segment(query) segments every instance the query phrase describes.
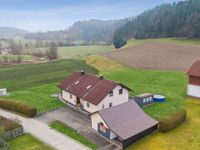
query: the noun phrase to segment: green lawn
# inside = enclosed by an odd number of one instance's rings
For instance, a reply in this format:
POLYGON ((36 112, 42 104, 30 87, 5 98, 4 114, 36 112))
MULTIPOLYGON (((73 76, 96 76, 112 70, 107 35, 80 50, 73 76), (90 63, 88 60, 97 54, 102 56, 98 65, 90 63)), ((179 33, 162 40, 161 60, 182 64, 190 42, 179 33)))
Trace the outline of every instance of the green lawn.
POLYGON ((86 59, 88 64, 98 69, 99 69, 100 73, 104 75, 107 79, 116 80, 114 81, 120 82, 128 86, 134 90, 135 91, 129 94, 134 95, 135 95, 143 93, 150 93, 161 94, 167 97, 167 101, 164 103, 158 103, 145 108, 145 110, 148 114, 157 119, 159 119, 169 115, 175 112, 179 109, 185 106, 185 102, 186 88, 187 78, 185 73, 178 72, 160 71, 154 71, 137 69, 133 69, 126 66, 124 66, 101 56, 99 56, 99 57, 95 55, 95 56, 91 56, 86 59), (95 61, 91 61, 94 59, 91 57, 95 57, 94 58, 95 61))
POLYGON ((9 67, 0 67, 0 88, 6 88, 11 94, 5 98, 12 100, 23 102, 34 106, 38 109, 38 113, 47 111, 51 109, 59 107, 64 105, 58 100, 49 96, 59 92, 57 86, 59 82, 60 82, 71 73, 74 71, 82 69, 93 74, 97 74, 98 72, 97 70, 89 66, 82 60, 61 60, 57 61, 54 61, 46 63, 38 64, 21 65, 9 67))
POLYGON ((12 139, 6 142, 9 144, 10 147, 10 150, 54 150, 49 146, 45 145, 45 144, 38 140, 34 137, 29 134, 24 134, 26 135, 22 135, 14 139, 12 139))
MULTIPOLYGON (((21 58, 22 61, 26 61, 34 59, 33 58, 33 57, 29 55, 22 55, 21 58)), ((17 61, 18 60, 18 56, 16 55, 8 55, 8 59, 13 61, 17 61)), ((3 57, 6 57, 1 55, 0 56, 0 62, 2 62, 6 59, 3 57)))
POLYGON ((126 149, 129 150, 199 150, 200 148, 200 142, 199 144, 200 138, 200 111, 200 101, 198 100, 193 99, 189 99, 186 101, 187 117, 186 121, 179 126, 175 129, 169 132, 165 133, 157 132, 146 137, 133 144, 126 149))
POLYGON ((123 47, 121 48, 125 48, 137 45, 137 44, 141 44, 147 42, 173 42, 179 44, 184 44, 188 45, 186 44, 195 45, 200 45, 200 39, 189 39, 173 38, 160 38, 158 39, 140 39, 142 40, 134 39, 128 40, 127 44, 123 47))
POLYGON ((64 47, 60 47, 58 50, 58 57, 62 59, 64 58, 69 59, 82 59, 82 58, 91 54, 95 54, 97 53, 113 51, 115 49, 111 46, 101 46, 92 45, 88 46, 74 46, 64 47))
POLYGON ((56 122, 52 122, 50 125, 50 127, 70 137, 85 145, 94 150, 98 149, 96 148, 98 147, 85 137, 75 131, 63 123, 59 121, 54 121, 56 122))

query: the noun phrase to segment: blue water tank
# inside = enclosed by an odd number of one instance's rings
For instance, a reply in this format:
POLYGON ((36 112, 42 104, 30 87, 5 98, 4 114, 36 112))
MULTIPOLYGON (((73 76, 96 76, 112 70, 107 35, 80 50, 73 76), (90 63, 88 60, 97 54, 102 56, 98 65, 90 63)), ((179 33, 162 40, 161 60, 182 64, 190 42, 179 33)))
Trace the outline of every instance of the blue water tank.
POLYGON ((153 96, 154 102, 165 102, 166 98, 164 96, 160 95, 155 95, 153 96))

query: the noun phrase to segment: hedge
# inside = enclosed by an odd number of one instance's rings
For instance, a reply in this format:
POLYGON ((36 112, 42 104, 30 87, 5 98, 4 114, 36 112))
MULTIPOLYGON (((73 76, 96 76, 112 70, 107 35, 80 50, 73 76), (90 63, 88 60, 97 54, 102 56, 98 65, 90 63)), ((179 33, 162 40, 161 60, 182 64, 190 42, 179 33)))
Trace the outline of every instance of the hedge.
POLYGON ((19 102, 12 101, 8 100, 0 100, 0 106, 1 108, 6 109, 20 113, 26 116, 33 117, 37 114, 37 110, 36 108, 26 104, 19 102))
POLYGON ((5 132, 6 130, 6 132, 20 127, 22 125, 20 125, 16 122, 14 121, 1 116, 0 117, 0 127, 2 131, 2 127, 5 132))
POLYGON ((162 132, 167 132, 172 130, 182 123, 183 122, 185 121, 187 115, 187 111, 184 109, 179 110, 177 113, 174 114, 170 117, 160 120, 159 125, 159 130, 162 132))

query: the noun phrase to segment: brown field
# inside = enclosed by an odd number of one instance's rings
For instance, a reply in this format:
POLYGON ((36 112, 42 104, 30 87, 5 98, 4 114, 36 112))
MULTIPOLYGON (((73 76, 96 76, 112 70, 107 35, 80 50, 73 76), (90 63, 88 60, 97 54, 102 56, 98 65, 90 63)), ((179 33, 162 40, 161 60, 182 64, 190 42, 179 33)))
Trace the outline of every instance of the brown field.
POLYGON ((191 65, 195 60, 200 58, 200 46, 198 45, 184 45, 168 42, 148 42, 141 44, 128 48, 117 50, 112 52, 104 53, 103 55, 107 57, 115 60, 119 62, 133 67, 145 69, 158 70, 171 70, 186 71, 191 65))

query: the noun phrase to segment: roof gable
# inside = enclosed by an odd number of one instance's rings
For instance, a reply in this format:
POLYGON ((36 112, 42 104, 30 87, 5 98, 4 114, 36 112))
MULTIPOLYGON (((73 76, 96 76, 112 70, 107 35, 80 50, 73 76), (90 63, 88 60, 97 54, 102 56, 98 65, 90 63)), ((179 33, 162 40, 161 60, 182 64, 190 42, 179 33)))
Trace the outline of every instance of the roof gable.
POLYGON ((106 109, 99 111, 100 116, 101 116, 106 123, 107 125, 110 129, 124 140, 145 130, 158 124, 158 122, 150 117, 146 114, 144 112, 136 103, 136 102, 132 100, 126 103, 122 104, 106 109))
MULTIPOLYGON (((123 85, 116 82, 104 79, 100 79, 99 77, 92 75, 84 73, 85 74, 81 74, 81 72, 74 72, 61 83, 57 86, 61 89, 66 91, 83 99, 95 105, 98 105, 109 93, 111 91, 117 86, 120 85, 122 86, 123 85)), ((124 86, 122 87, 129 89, 127 90, 131 90, 131 89, 124 86)))

